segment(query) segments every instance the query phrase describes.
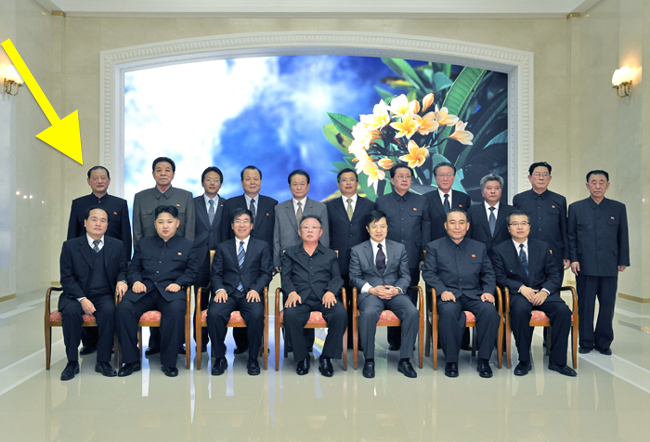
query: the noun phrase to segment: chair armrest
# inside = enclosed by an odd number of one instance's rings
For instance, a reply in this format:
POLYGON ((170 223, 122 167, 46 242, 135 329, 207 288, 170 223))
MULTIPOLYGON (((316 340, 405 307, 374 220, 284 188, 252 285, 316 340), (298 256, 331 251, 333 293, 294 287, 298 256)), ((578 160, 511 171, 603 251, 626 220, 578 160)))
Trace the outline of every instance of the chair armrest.
POLYGON ((354 316, 358 314, 358 308, 357 304, 358 292, 356 287, 353 287, 352 290, 352 306, 353 316, 354 316))
POLYGON ((276 287, 275 298, 275 313, 277 317, 280 313, 280 300, 282 293, 281 289, 279 286, 277 289, 276 287))
POLYGON ((51 312, 51 292, 54 291, 61 291, 64 289, 61 287, 57 287, 51 286, 53 287, 49 287, 46 291, 45 308, 45 315, 49 317, 49 316, 51 312))
POLYGON ((418 309, 419 311, 422 316, 425 310, 424 294, 423 290, 421 286, 417 286, 418 290, 418 309))
POLYGON ((503 298, 501 289, 497 286, 496 289, 496 301, 498 304, 498 311, 500 316, 503 317, 504 312, 505 308, 504 310, 503 298))
POLYGON ((347 299, 345 287, 342 287, 341 292, 342 290, 342 301, 343 305, 347 312, 347 299))
POLYGON ((506 285, 506 287, 504 287, 505 295, 505 309, 504 313, 507 314, 509 314, 510 310, 510 300, 509 289, 506 285))
POLYGON ((266 317, 268 314, 268 286, 265 286, 263 290, 264 302, 264 313, 266 317))
POLYGON ((432 315, 437 315, 437 294, 435 288, 431 288, 432 297, 432 310, 431 308, 432 315))
POLYGON ((573 310, 573 314, 578 314, 578 303, 577 292, 574 286, 564 286, 560 288, 560 292, 565 291, 570 291, 572 295, 573 307, 572 312, 573 310))
POLYGON ((191 286, 188 286, 186 289, 186 312, 190 312, 191 300, 191 286))

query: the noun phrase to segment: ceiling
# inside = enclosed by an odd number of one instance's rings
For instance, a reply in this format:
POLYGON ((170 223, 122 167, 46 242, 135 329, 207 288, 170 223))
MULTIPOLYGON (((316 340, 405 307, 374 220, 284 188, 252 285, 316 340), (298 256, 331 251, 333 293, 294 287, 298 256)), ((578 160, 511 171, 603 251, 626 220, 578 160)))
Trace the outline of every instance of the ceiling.
POLYGON ((164 17, 187 16, 302 17, 375 18, 410 18, 453 17, 471 18, 478 17, 565 17, 571 13, 583 13, 600 0, 410 0, 406 1, 386 0, 36 0, 50 11, 61 11, 70 16, 159 16, 164 17))

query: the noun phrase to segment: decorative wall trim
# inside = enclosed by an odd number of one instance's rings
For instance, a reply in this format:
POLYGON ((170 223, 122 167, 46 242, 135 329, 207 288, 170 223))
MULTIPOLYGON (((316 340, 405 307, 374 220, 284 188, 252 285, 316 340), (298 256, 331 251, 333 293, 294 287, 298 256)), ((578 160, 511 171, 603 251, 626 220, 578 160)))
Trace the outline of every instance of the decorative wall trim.
POLYGON ((618 293, 618 297, 622 299, 625 299, 632 302, 644 304, 650 304, 650 298, 644 298, 626 294, 622 293, 618 293))
POLYGON ((533 98, 534 84, 534 66, 533 53, 501 47, 437 38, 405 35, 339 32, 281 32, 277 33, 236 34, 187 39, 109 50, 100 52, 100 160, 114 175, 113 188, 116 195, 124 196, 124 76, 127 72, 175 64, 230 58, 325 54, 376 57, 390 57, 447 63, 488 69, 508 74, 509 100, 508 104, 509 200, 521 189, 527 188, 527 168, 534 158, 533 98))
POLYGON ((12 300, 17 298, 17 294, 13 293, 15 294, 12 294, 0 297, 0 303, 12 300))

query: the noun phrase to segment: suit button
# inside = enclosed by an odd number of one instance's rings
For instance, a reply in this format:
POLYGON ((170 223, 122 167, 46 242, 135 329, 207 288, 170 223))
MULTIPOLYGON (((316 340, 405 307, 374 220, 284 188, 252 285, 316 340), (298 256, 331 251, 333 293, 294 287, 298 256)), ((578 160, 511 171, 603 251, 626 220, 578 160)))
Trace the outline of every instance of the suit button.
POLYGON ((159 272, 160 271, 156 271, 157 275, 159 272))

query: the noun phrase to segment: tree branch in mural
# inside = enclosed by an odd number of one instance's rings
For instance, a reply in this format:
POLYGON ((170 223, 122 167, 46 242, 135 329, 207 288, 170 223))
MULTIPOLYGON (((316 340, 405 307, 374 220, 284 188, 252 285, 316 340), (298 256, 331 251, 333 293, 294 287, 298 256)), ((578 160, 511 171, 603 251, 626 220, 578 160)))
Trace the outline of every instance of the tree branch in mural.
POLYGON ((507 75, 485 70, 430 62, 414 67, 403 59, 381 59, 396 75, 378 80, 390 88, 405 91, 405 94, 396 95, 381 87, 375 86, 381 100, 374 106, 372 114, 360 115, 358 120, 338 113, 328 113, 331 123, 323 127, 325 137, 343 153, 343 161, 332 164, 337 171, 347 167, 354 167, 359 175, 360 192, 373 200, 377 197, 391 191, 390 181, 387 172, 396 163, 408 164, 414 171, 412 190, 423 194, 436 188, 432 170, 437 163, 450 161, 458 170, 454 188, 469 193, 473 200, 480 200, 479 180, 487 173, 498 173, 507 181, 507 75))

